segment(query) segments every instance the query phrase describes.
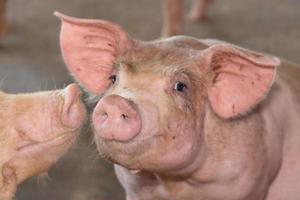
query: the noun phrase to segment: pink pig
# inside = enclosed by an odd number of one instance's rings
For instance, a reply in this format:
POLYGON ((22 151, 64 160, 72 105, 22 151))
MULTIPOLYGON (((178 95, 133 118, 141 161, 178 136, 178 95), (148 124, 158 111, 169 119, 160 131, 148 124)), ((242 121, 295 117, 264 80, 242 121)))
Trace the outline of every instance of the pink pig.
POLYGON ((0 0, 0 37, 4 36, 5 34, 6 36, 7 31, 7 27, 6 12, 6 1, 8 0, 0 0))
POLYGON ((82 125, 85 119, 85 110, 84 106, 80 100, 80 92, 78 87, 74 83, 63 90, 33 93, 31 94, 8 94, 0 91, 0 106, 1 110, 0 117, 0 173, 0 200, 12 200, 18 184, 32 176, 47 172, 50 166, 54 164, 66 151, 74 142, 80 131, 82 125))
POLYGON ((73 76, 91 93, 91 102, 95 105, 91 118, 97 145, 100 155, 114 163, 117 176, 125 190, 127 200, 285 200, 294 200, 299 198, 300 184, 300 88, 300 70, 296 65, 273 56, 255 52, 216 40, 204 40, 182 36, 147 42, 138 41, 131 38, 119 26, 107 21, 82 19, 73 18, 56 13, 62 20, 61 38, 61 47, 64 59, 73 76))
MULTIPOLYGON (((183 9, 182 0, 163 0, 163 25, 162 36, 165 37, 176 35, 181 33, 182 32, 183 16, 183 9)), ((191 10, 189 14, 189 18, 194 21, 206 20, 207 16, 207 9, 212 0, 193 0, 193 2, 191 10)))

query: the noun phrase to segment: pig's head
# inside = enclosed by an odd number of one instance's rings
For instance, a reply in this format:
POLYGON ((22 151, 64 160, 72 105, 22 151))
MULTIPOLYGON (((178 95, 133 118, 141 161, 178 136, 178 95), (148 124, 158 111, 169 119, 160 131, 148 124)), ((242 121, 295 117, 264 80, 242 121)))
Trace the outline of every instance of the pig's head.
POLYGON ((129 169, 138 169, 159 172, 166 172, 189 173, 199 166, 204 158, 205 144, 204 123, 207 111, 212 110, 218 117, 226 119, 235 117, 248 111, 261 101, 271 87, 275 74, 275 66, 279 65, 279 60, 273 57, 259 54, 227 44, 206 45, 193 38, 183 37, 177 37, 149 42, 143 42, 131 39, 119 26, 106 21, 78 19, 56 13, 62 20, 62 27, 60 39, 64 59, 73 76, 94 98, 95 105, 91 115, 97 147, 100 153, 108 159, 129 169))
POLYGON ((24 180, 30 177, 47 171, 51 165, 57 161, 76 139, 83 123, 85 118, 85 109, 80 99, 80 89, 74 84, 67 86, 64 90, 41 92, 29 94, 7 94, 0 91, 0 155, 0 199, 3 194, 11 195, 14 191, 9 191, 24 180))

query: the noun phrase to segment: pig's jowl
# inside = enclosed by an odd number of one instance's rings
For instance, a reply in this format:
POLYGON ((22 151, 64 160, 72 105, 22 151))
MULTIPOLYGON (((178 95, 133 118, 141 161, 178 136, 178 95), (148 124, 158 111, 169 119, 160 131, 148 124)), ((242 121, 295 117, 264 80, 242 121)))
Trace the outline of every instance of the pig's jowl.
POLYGON ((300 147, 299 81, 300 71, 295 65, 273 56, 254 52, 218 40, 203 40, 184 36, 180 36, 148 42, 144 42, 132 39, 119 26, 107 21, 79 19, 57 14, 62 19, 61 46, 64 60, 75 79, 90 93, 91 99, 98 99, 91 114, 91 125, 94 130, 96 143, 100 154, 114 163, 117 176, 126 191, 127 200, 155 200, 159 199, 180 200, 218 199, 229 200, 295 199, 300 188, 300 163, 299 159, 300 147))

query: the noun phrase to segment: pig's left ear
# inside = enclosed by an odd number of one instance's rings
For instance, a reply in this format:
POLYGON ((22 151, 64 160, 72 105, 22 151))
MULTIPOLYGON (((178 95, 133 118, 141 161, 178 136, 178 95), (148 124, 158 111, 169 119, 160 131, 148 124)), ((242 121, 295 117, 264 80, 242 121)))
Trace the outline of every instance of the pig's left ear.
POLYGON ((208 98, 213 109, 221 118, 230 118, 248 111, 262 100, 269 90, 273 83, 276 72, 276 66, 280 66, 280 60, 275 57, 260 54, 228 44, 217 44, 207 49, 202 52, 202 58, 204 58, 206 69, 210 71, 211 76, 210 85, 208 88, 208 98))
POLYGON ((110 77, 113 75, 114 68, 114 64, 118 56, 124 53, 130 46, 132 41, 122 29, 117 25, 107 21, 99 20, 80 19, 68 16, 55 12, 55 15, 62 19, 62 24, 60 38, 60 44, 64 60, 72 74, 89 92, 96 94, 102 93, 111 83, 110 77))

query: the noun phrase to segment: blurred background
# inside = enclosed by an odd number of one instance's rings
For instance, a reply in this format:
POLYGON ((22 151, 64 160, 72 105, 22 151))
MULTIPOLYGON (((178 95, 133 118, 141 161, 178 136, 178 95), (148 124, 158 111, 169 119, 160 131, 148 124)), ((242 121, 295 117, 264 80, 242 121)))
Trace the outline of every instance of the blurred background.
MULTIPOLYGON (((162 22, 162 0, 42 0, 7 0, 6 13, 9 28, 7 36, 0 38, 0 75, 1 89, 10 93, 39 91, 63 87, 72 81, 65 68, 59 49, 59 40, 60 21, 52 14, 56 10, 66 14, 83 18, 94 18, 111 20, 121 25, 134 38, 144 40, 151 40, 160 37, 162 22)), ((295 62, 300 63, 300 0, 253 0, 249 1, 233 0, 215 0, 208 10, 208 20, 200 23, 191 22, 187 20, 187 13, 191 6, 191 0, 184 0, 185 17, 183 34, 202 38, 215 38, 227 41, 254 50, 273 54, 295 62)), ((111 165, 97 156, 96 148, 92 142, 92 137, 90 133, 83 133, 77 143, 49 172, 49 178, 33 178, 23 183, 18 189, 16 199, 21 200, 125 200, 124 193, 116 179, 111 165)))

